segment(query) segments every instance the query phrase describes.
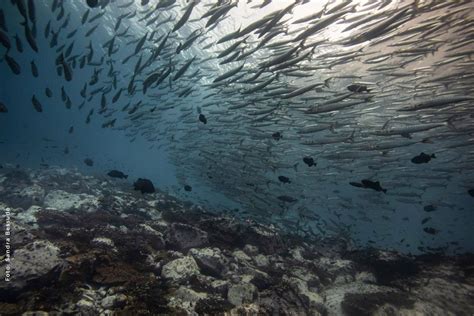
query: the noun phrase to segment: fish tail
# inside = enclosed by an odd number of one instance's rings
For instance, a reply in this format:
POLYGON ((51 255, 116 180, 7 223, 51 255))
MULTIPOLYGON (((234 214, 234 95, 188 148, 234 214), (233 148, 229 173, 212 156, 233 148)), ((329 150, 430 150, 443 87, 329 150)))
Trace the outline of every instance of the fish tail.
POLYGON ((433 154, 432 153, 431 158, 436 158, 435 154, 433 154))
POLYGON ((299 164, 300 163, 296 163, 293 165, 293 169, 297 172, 298 170, 297 168, 299 164))

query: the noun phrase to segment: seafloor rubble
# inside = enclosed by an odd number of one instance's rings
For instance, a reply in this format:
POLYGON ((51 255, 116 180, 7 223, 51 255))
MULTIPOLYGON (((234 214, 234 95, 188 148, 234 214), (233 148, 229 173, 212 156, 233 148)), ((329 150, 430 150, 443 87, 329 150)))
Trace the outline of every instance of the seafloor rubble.
POLYGON ((86 176, 71 170, 55 168, 36 170, 23 170, 4 167, 0 171, 0 209, 2 213, 2 253, 4 259, 6 208, 11 208, 11 248, 13 256, 10 282, 4 281, 6 263, 2 260, 0 288, 0 314, 5 315, 157 315, 161 314, 238 315, 472 315, 474 311, 474 260, 472 255, 449 257, 440 255, 408 256, 386 251, 350 249, 344 241, 335 239, 309 240, 280 234, 271 228, 248 221, 213 215, 198 207, 177 200, 163 193, 143 194, 132 190, 130 184, 119 180, 86 176))

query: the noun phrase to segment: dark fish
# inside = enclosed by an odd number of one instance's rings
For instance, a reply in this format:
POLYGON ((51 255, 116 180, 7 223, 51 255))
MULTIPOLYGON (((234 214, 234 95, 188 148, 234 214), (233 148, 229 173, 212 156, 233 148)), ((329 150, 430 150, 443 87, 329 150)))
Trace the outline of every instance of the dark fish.
POLYGON ((283 138, 282 134, 280 132, 276 132, 272 134, 272 138, 278 141, 279 140, 283 138))
POLYGON ((365 188, 363 187, 365 186, 361 183, 357 182, 349 182, 349 184, 355 187, 365 188))
POLYGON ((316 166, 316 164, 313 158, 308 156, 307 156, 303 158, 303 162, 308 165, 308 167, 316 166))
POLYGON ((0 42, 7 50, 7 51, 11 48, 11 44, 8 35, 1 30, 0 31, 0 42))
POLYGON ((359 84, 352 84, 348 86, 347 89, 352 92, 359 93, 363 92, 367 92, 369 93, 370 91, 367 87, 367 86, 359 84))
POLYGON ((25 33, 25 37, 31 48, 36 52, 38 52, 38 48, 36 42, 36 41, 31 30, 28 26, 27 22, 26 21, 21 23, 24 27, 25 33))
POLYGON ((6 32, 8 32, 8 28, 5 20, 4 13, 2 9, 0 9, 0 28, 4 30, 6 32))
POLYGON ((433 154, 429 155, 422 152, 420 155, 416 156, 415 157, 411 159, 411 162, 415 164, 428 163, 432 158, 436 158, 435 154, 433 154))
POLYGON ((86 158, 85 160, 84 158, 84 163, 88 166, 93 166, 94 163, 92 159, 88 158, 86 158))
POLYGON ((144 6, 148 4, 149 2, 149 0, 141 0, 141 5, 144 6))
POLYGON ((35 63, 33 62, 35 61, 31 61, 31 68, 32 74, 34 77, 38 77, 39 75, 37 67, 35 63))
POLYGON ((46 25, 44 33, 44 37, 47 38, 49 36, 51 29, 51 21, 48 21, 47 25, 46 25))
POLYGON ((203 114, 199 114, 199 121, 200 121, 205 124, 207 124, 207 120, 205 116, 203 114))
POLYGON ((23 51, 23 45, 18 35, 16 35, 14 36, 15 40, 16 46, 18 52, 22 53, 23 51))
POLYGON ((122 172, 117 170, 111 170, 111 171, 107 173, 107 175, 114 178, 127 179, 128 177, 128 175, 126 175, 122 172))
POLYGON ((185 191, 190 192, 192 191, 192 187, 188 185, 185 185, 184 188, 185 191))
POLYGON ((94 8, 98 6, 99 2, 98 0, 87 0, 87 2, 86 0, 87 4, 90 8, 94 8))
POLYGON ((278 199, 284 202, 291 203, 293 203, 297 201, 297 199, 290 196, 284 195, 280 195, 282 196, 278 196, 278 199))
POLYGON ((432 204, 424 206, 424 211, 427 212, 432 212, 436 210, 436 207, 433 205, 432 204))
POLYGON ((7 107, 2 103, 0 101, 0 113, 7 113, 8 111, 7 107))
POLYGON ((87 9, 85 13, 82 16, 81 20, 81 24, 84 25, 87 21, 88 17, 90 13, 90 9, 87 9))
POLYGON ((474 189, 469 189, 468 192, 469 195, 473 197, 474 197, 474 189))
POLYGON ((435 229, 431 227, 426 227, 422 229, 427 233, 433 235, 437 235, 435 234, 439 233, 439 230, 435 229))
POLYGON ((284 176, 279 176, 278 178, 280 182, 285 183, 291 183, 290 179, 288 177, 284 176))
POLYGON ((374 190, 380 192, 386 193, 387 191, 387 190, 382 188, 379 181, 374 181, 376 182, 366 179, 365 179, 360 182, 363 184, 364 188, 369 188, 374 190))
POLYGON ((433 218, 429 217, 425 217, 427 218, 424 218, 421 222, 422 225, 426 223, 433 218))
POLYGON ((62 65, 64 76, 67 82, 72 80, 72 73, 71 69, 69 65, 65 60, 63 54, 61 54, 59 60, 60 64, 62 65))
POLYGON ((67 146, 65 147, 63 152, 65 153, 63 154, 69 154, 69 149, 67 146))
POLYGON ((36 22, 35 9, 34 0, 28 0, 28 16, 30 20, 33 24, 36 22))
POLYGON ((196 4, 193 0, 187 7, 185 12, 178 22, 176 23, 172 31, 173 32, 177 31, 178 30, 186 23, 190 16, 194 7, 196 4))
POLYGON ((155 191, 154 185, 153 184, 150 180, 146 179, 140 178, 135 182, 134 183, 134 190, 136 190, 141 191, 142 195, 144 193, 154 193, 155 191))
POLYGON ((34 108, 37 112, 41 112, 43 111, 41 103, 38 101, 35 95, 33 95, 32 99, 32 103, 34 108))
POLYGON ((14 74, 18 75, 21 73, 21 69, 18 63, 11 57, 7 55, 5 55, 5 60, 6 60, 8 65, 14 74))
POLYGON ((69 134, 72 134, 74 130, 74 128, 75 127, 71 126, 68 131, 69 134))

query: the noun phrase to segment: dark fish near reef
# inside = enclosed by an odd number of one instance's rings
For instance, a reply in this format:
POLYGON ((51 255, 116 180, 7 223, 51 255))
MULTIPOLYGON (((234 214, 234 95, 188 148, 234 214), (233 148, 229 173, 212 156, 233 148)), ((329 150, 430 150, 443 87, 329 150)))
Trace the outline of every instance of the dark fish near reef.
POLYGON ((352 92, 358 93, 365 92, 370 92, 370 90, 366 87, 368 86, 357 84, 352 84, 348 86, 347 85, 347 89, 352 92))
POLYGON ((192 191, 192 187, 188 185, 185 185, 184 188, 185 191, 190 192, 192 191))
POLYGON ((297 199, 290 196, 284 195, 277 196, 279 197, 277 198, 281 201, 288 203, 292 203, 297 202, 297 199))
POLYGON ((128 177, 128 175, 126 175, 122 172, 117 170, 111 170, 111 171, 107 173, 107 175, 114 178, 127 179, 128 177))
POLYGON ((154 193, 155 191, 154 185, 153 184, 150 180, 142 178, 140 178, 135 182, 134 183, 134 190, 135 190, 141 191, 142 195, 144 193, 154 193))
POLYGON ((423 230, 424 231, 429 234, 434 235, 435 235, 440 232, 439 231, 439 230, 436 229, 431 227, 427 227, 423 228, 423 230))
POLYGON ((436 158, 435 154, 433 154, 429 155, 422 152, 420 155, 416 156, 415 157, 411 159, 411 162, 415 164, 428 163, 432 158, 436 158))
POLYGON ((280 182, 285 183, 291 183, 290 179, 288 177, 284 176, 279 176, 278 178, 280 182))
POLYGON ((84 163, 88 166, 93 166, 94 163, 92 159, 88 158, 86 158, 85 160, 84 158, 84 163))
POLYGON ((303 162, 307 165, 308 165, 308 167, 316 166, 316 164, 313 158, 311 157, 307 156, 303 158, 303 162))
POLYGON ((425 207, 423 208, 425 212, 432 212, 436 210, 436 207, 434 205, 430 204, 430 205, 423 206, 425 207))
POLYGON ((376 182, 369 180, 365 179, 361 181, 365 188, 369 188, 374 190, 380 192, 386 193, 387 191, 387 190, 382 188, 379 181, 376 181, 376 182))
POLYGON ((0 101, 0 113, 7 113, 8 111, 7 107, 2 103, 0 101))
POLYGON ((199 121, 205 124, 207 124, 207 120, 205 116, 203 114, 199 114, 199 121))
POLYGON ((379 181, 376 181, 376 182, 366 179, 365 179, 360 182, 361 183, 355 182, 349 182, 349 184, 355 187, 365 188, 372 189, 376 191, 386 193, 387 191, 387 190, 382 188, 379 181))
POLYGON ((279 140, 283 138, 282 134, 280 132, 276 132, 272 134, 272 138, 278 141, 279 140))

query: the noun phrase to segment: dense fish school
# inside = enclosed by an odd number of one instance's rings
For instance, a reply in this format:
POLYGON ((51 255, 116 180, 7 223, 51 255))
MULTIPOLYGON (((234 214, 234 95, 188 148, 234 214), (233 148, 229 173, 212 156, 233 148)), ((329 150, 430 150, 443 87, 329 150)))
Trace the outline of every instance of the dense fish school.
MULTIPOLYGON (((75 123, 49 147, 58 146, 62 155, 68 155, 75 145, 73 140, 81 126, 99 124, 100 131, 122 133, 132 142, 145 140, 148 147, 164 150, 176 168, 177 184, 175 194, 230 215, 272 225, 305 236, 345 236, 359 246, 375 245, 413 252, 473 250, 468 228, 474 221, 474 126, 474 6, 472 0, 447 1, 435 0, 351 0, 333 1, 299 0, 279 1, 263 0, 140 0, 61 1, 57 0, 2 0, 0 6, 0 30, 1 80, 35 81, 37 88, 26 105, 0 96, 0 117, 6 121, 16 112, 43 121, 61 109, 75 116, 75 123), (204 187, 225 197, 230 204, 213 201, 212 195, 199 194, 199 189, 204 187)), ((141 178, 134 186, 142 192, 154 192, 154 185, 141 178)), ((84 155, 77 163, 95 168, 95 158, 84 155)), ((127 175, 109 165, 110 177, 126 179, 127 175)))

